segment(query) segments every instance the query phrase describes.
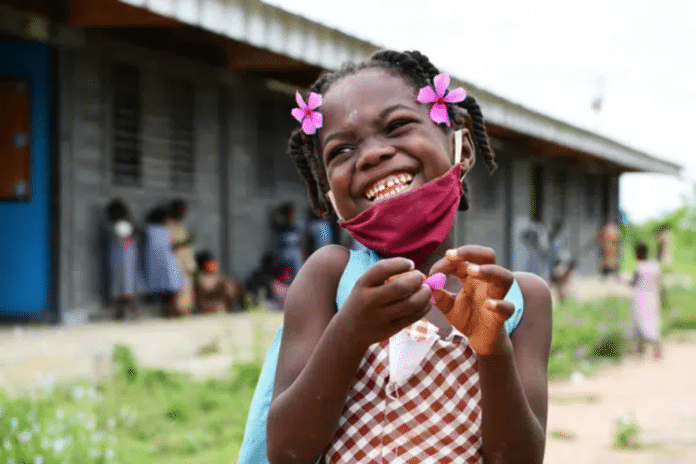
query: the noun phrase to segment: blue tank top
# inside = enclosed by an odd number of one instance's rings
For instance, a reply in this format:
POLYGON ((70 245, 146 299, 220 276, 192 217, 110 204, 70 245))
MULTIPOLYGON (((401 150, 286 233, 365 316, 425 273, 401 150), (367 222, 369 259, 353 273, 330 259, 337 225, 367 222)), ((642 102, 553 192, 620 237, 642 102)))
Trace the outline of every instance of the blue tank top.
MULTIPOLYGON (((282 325, 278 330, 266 357, 249 410, 244 437, 239 456, 239 464, 267 464, 266 441, 267 417, 272 398, 275 375, 282 335, 282 325)), ((339 282, 336 294, 336 302, 339 311, 359 277, 381 259, 373 250, 351 250, 349 260, 339 282)), ((505 298, 516 306, 513 315, 504 323, 508 334, 512 333, 518 325, 522 317, 523 311, 523 298, 520 287, 515 279, 505 298)))

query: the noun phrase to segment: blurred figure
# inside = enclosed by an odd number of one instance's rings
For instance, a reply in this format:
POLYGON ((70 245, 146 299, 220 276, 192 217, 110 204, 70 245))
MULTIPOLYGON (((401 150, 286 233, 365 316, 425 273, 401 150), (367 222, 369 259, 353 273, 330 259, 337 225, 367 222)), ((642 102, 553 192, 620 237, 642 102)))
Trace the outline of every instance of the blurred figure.
POLYGON ((621 233, 617 225, 612 220, 610 215, 606 215, 603 224, 598 233, 597 240, 600 249, 602 265, 601 273, 605 277, 613 274, 618 279, 619 256, 621 233))
POLYGON ((181 269, 184 282, 184 288, 176 294, 173 300, 173 310, 175 314, 181 316, 190 314, 193 310, 194 302, 194 280, 197 267, 192 245, 194 238, 193 234, 188 232, 185 225, 186 207, 186 203, 180 199, 176 199, 170 205, 170 214, 168 225, 172 249, 181 269))
POLYGON ((277 274, 277 278, 285 284, 289 285, 303 264, 303 255, 301 247, 301 237, 300 230, 295 223, 295 212, 294 205, 289 202, 280 206, 276 211, 272 225, 272 229, 274 248, 274 256, 276 260, 277 274))
POLYGON ((521 238, 527 250, 527 256, 526 271, 536 274, 548 282, 550 282, 553 256, 548 230, 540 221, 533 221, 522 231, 521 238))
POLYGON ((657 237, 657 257, 664 273, 669 272, 671 269, 673 264, 674 246, 674 239, 670 224, 664 223, 656 229, 657 237))
POLYGON ((265 300, 274 298, 273 291, 274 269, 274 259, 271 253, 266 253, 262 258, 261 264, 260 268, 254 271, 246 281, 246 287, 248 294, 253 300, 255 304, 261 303, 265 300))
POLYGON ((635 244, 636 268, 632 283, 633 290, 631 304, 631 312, 638 341, 637 350, 641 355, 644 351, 645 342, 652 344, 654 349, 654 358, 659 359, 662 355, 660 339, 660 301, 659 292, 661 284, 661 275, 658 261, 648 260, 648 247, 643 241, 635 244))
POLYGON ((323 247, 324 246, 332 243, 333 234, 330 221, 326 218, 321 218, 315 214, 313 210, 310 207, 307 212, 307 225, 305 237, 306 237, 305 256, 308 257, 315 251, 323 247))
POLYGON ((551 278, 552 289, 553 289, 559 302, 563 302, 569 297, 569 286, 572 275, 576 267, 576 260, 570 260, 566 263, 561 264, 554 269, 551 278))
POLYGON ((219 272, 219 265, 217 261, 211 253, 207 251, 202 251, 196 255, 196 259, 198 270, 195 288, 198 307, 201 313, 221 313, 234 310, 236 303, 239 302, 243 310, 246 306, 244 287, 235 279, 231 277, 221 275, 219 272))
POLYGON ((106 209, 109 224, 108 231, 109 235, 108 242, 108 261, 110 296, 116 303, 116 318, 120 319, 137 317, 138 313, 135 301, 136 296, 144 291, 144 282, 138 266, 138 253, 135 238, 135 229, 128 209, 123 201, 117 199, 110 202, 106 209))
POLYGON ((168 215, 167 208, 157 207, 151 211, 147 218, 145 229, 145 249, 144 258, 147 289, 150 294, 161 296, 166 301, 162 313, 166 316, 173 316, 177 314, 174 310, 174 301, 176 294, 185 288, 184 278, 178 262, 173 252, 167 223, 168 215))
POLYGON ((568 297, 568 288, 571 277, 576 265, 576 261, 571 258, 571 254, 569 248, 564 226, 561 220, 556 220, 553 225, 549 237, 550 247, 551 251, 550 255, 551 261, 551 271, 550 282, 553 289, 556 293, 559 301, 562 302, 568 297))

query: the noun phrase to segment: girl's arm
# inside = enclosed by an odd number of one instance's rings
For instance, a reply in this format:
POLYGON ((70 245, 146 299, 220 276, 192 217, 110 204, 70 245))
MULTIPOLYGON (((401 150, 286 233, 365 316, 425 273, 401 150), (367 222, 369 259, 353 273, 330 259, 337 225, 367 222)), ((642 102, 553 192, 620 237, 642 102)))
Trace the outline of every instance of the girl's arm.
POLYGON ((363 356, 370 344, 385 339, 402 328, 424 316, 429 308, 430 291, 422 282, 423 275, 415 271, 393 283, 383 283, 389 276, 413 269, 413 263, 402 258, 381 261, 368 270, 356 283, 342 310, 336 313, 336 290, 349 256, 348 250, 338 246, 327 246, 314 253, 303 267, 290 288, 286 301, 283 334, 275 379, 274 396, 268 415, 268 455, 270 463, 313 463, 324 452, 335 432, 350 388, 363 356))
POLYGON ((542 464, 544 455, 548 392, 547 368, 551 339, 551 297, 547 284, 537 275, 526 273, 516 273, 515 277, 521 288, 524 300, 524 315, 519 325, 510 337, 505 337, 506 348, 503 353, 489 356, 479 356, 479 371, 482 396, 482 422, 484 455, 486 464, 511 463, 528 464, 542 464))

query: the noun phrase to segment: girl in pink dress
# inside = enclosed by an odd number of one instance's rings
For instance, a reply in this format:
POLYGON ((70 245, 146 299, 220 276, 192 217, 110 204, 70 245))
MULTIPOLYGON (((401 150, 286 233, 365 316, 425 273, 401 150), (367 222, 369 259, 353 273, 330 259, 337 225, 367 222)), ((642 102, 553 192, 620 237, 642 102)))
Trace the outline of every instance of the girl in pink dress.
POLYGON ((661 277, 660 266, 657 261, 647 259, 648 253, 648 246, 643 242, 639 242, 634 246, 637 260, 635 272, 632 282, 633 290, 631 304, 631 312, 634 324, 635 332, 638 338, 638 352, 643 354, 645 342, 652 344, 654 349, 654 358, 659 359, 662 355, 660 339, 660 299, 661 277))

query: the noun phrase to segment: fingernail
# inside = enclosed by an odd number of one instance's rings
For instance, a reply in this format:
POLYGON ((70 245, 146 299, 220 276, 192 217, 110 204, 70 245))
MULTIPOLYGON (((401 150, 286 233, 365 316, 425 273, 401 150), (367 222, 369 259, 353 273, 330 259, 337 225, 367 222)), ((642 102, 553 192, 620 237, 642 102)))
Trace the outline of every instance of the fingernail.
POLYGON ((496 301, 491 299, 487 299, 486 302, 486 303, 489 307, 491 310, 495 310, 497 305, 497 303, 496 301))
POLYGON ((446 251, 446 258, 447 258, 451 260, 455 260, 458 258, 458 254, 456 250, 455 249, 451 249, 446 251))
POLYGON ((480 268, 478 265, 470 263, 468 263, 468 272, 471 274, 478 274, 480 270, 480 268))
POLYGON ((411 270, 415 269, 415 264, 412 260, 408 259, 410 267, 410 271, 411 270))

